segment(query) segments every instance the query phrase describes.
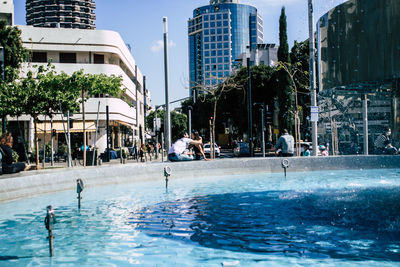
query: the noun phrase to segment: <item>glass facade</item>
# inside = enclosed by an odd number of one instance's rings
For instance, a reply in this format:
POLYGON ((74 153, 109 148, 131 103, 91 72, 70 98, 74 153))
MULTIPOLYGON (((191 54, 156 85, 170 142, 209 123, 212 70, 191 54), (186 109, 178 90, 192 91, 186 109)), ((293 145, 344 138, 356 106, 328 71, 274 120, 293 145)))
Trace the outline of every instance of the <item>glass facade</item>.
POLYGON ((196 86, 212 86, 217 84, 224 77, 229 76, 235 60, 241 53, 245 52, 249 44, 253 49, 259 43, 263 43, 263 31, 262 20, 255 7, 226 1, 221 1, 225 3, 217 3, 197 8, 193 13, 193 19, 189 19, 188 24, 189 46, 189 65, 191 97, 196 86))

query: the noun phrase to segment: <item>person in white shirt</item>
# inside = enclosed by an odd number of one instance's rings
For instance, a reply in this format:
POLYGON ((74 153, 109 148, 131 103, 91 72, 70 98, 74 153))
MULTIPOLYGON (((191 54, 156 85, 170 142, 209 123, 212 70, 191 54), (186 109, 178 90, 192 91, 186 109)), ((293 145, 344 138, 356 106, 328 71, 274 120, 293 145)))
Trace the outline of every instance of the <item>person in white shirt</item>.
POLYGON ((200 145, 202 141, 198 141, 190 139, 187 133, 185 131, 181 136, 183 137, 179 139, 169 148, 168 153, 168 160, 171 161, 190 161, 194 159, 192 154, 186 152, 186 149, 187 151, 189 145, 193 145, 196 146, 200 145))

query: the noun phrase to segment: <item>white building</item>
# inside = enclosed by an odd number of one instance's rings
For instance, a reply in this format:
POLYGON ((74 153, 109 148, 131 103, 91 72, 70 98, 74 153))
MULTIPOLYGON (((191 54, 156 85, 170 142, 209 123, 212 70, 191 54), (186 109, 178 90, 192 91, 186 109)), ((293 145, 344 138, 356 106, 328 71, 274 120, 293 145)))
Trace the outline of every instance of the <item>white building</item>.
MULTIPOLYGON (((144 77, 123 40, 117 32, 102 30, 92 30, 57 28, 44 28, 28 26, 18 26, 22 33, 21 37, 24 45, 32 53, 32 62, 23 64, 23 72, 31 69, 33 65, 44 64, 51 60, 57 72, 70 74, 81 69, 86 73, 94 74, 121 75, 123 79, 122 84, 126 90, 125 97, 130 104, 121 99, 103 96, 93 96, 86 102, 85 109, 87 137, 87 144, 98 147, 100 153, 106 149, 106 106, 109 106, 109 120, 111 128, 111 135, 112 147, 119 147, 142 139, 144 135, 144 118, 146 110, 145 106, 143 81, 144 77), (97 140, 94 139, 97 128, 97 140), (99 123, 96 123, 98 117, 99 123)), ((72 115, 73 121, 71 144, 73 149, 81 145, 83 141, 82 130, 82 113, 72 115)), ((67 119, 60 114, 54 117, 53 129, 57 130, 56 141, 60 144, 65 142, 64 130, 67 119)), ((43 145, 43 138, 49 142, 50 138, 50 127, 49 118, 40 117, 43 122, 39 124, 41 144, 43 145), (42 134, 46 129, 46 137, 42 134)), ((27 116, 18 117, 20 122, 24 120, 24 127, 29 133, 25 138, 30 141, 31 148, 33 143, 33 120, 27 116)), ((146 104, 150 105, 150 99, 146 99, 146 104)), ((16 117, 9 120, 15 123, 16 117)))
POLYGON ((1 1, 0 2, 0 20, 5 20, 9 26, 14 24, 14 8, 13 1, 11 0, 3 0, 1 1))
POLYGON ((275 66, 278 61, 277 53, 278 49, 278 46, 274 44, 257 44, 256 48, 252 49, 250 53, 241 53, 236 60, 238 64, 238 67, 247 67, 247 57, 250 55, 250 61, 250 65, 257 65, 255 66, 262 65, 275 66))

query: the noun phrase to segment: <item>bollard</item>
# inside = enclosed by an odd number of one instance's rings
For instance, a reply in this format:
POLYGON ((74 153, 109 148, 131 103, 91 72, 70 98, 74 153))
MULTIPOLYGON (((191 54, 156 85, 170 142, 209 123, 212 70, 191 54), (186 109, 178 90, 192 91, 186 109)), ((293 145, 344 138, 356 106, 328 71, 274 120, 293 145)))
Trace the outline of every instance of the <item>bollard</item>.
POLYGON ((166 182, 166 188, 168 188, 168 178, 171 174, 171 168, 169 166, 165 166, 164 169, 164 174, 166 182))
POLYGON ((282 168, 284 168, 284 175, 286 179, 286 171, 290 164, 289 160, 287 159, 283 159, 281 165, 282 163, 282 168))
POLYGON ((83 191, 84 187, 83 181, 81 179, 77 179, 77 188, 78 198, 77 196, 78 200, 78 209, 80 209, 81 205, 81 201, 82 197, 81 196, 81 192, 83 191))
POLYGON ((49 236, 47 237, 49 241, 49 247, 50 257, 52 257, 54 256, 53 243, 54 236, 53 236, 52 232, 54 228, 54 224, 56 223, 55 214, 53 209, 51 205, 50 205, 46 207, 47 211, 47 212, 44 223, 45 223, 46 228, 48 231, 49 236))

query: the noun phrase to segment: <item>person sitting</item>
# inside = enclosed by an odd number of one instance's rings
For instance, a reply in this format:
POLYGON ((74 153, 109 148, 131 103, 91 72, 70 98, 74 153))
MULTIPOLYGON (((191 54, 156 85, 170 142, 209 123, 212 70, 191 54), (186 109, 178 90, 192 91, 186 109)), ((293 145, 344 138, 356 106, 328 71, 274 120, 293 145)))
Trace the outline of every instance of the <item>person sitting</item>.
POLYGON ((205 155, 204 153, 202 137, 200 135, 198 131, 192 131, 191 136, 192 139, 196 141, 201 141, 201 144, 197 145, 191 146, 193 148, 194 154, 194 159, 197 160, 203 160, 203 159, 207 161, 208 160, 205 155))
POLYGON ((14 151, 12 150, 13 140, 12 134, 8 132, 3 134, 0 138, 0 145, 2 156, 2 170, 4 174, 18 173, 20 171, 28 169, 30 166, 22 162, 15 162, 14 151))
POLYGON ((326 146, 322 145, 320 145, 319 148, 321 152, 321 156, 329 156, 329 152, 326 146))
POLYGON ((302 155, 307 157, 311 156, 310 149, 309 151, 310 147, 308 144, 305 144, 304 146, 304 150, 302 154, 302 155))
POLYGON ((391 129, 390 128, 386 128, 383 133, 379 135, 376 139, 374 143, 375 149, 375 154, 381 155, 383 154, 390 155, 397 154, 398 151, 397 151, 396 147, 392 146, 390 137, 391 133, 391 129))
POLYGON ((282 150, 279 152, 279 156, 288 157, 292 157, 294 153, 294 140, 293 136, 289 134, 287 129, 284 129, 283 131, 283 135, 279 138, 277 143, 275 146, 275 150, 277 150, 277 152, 280 148, 282 150))
POLYGON ((191 140, 193 139, 188 138, 188 134, 185 132, 181 134, 181 138, 176 141, 170 148, 168 151, 168 160, 171 161, 189 161, 193 160, 193 155, 189 154, 191 153, 185 151, 187 150, 189 145, 200 145, 202 141, 191 140))

